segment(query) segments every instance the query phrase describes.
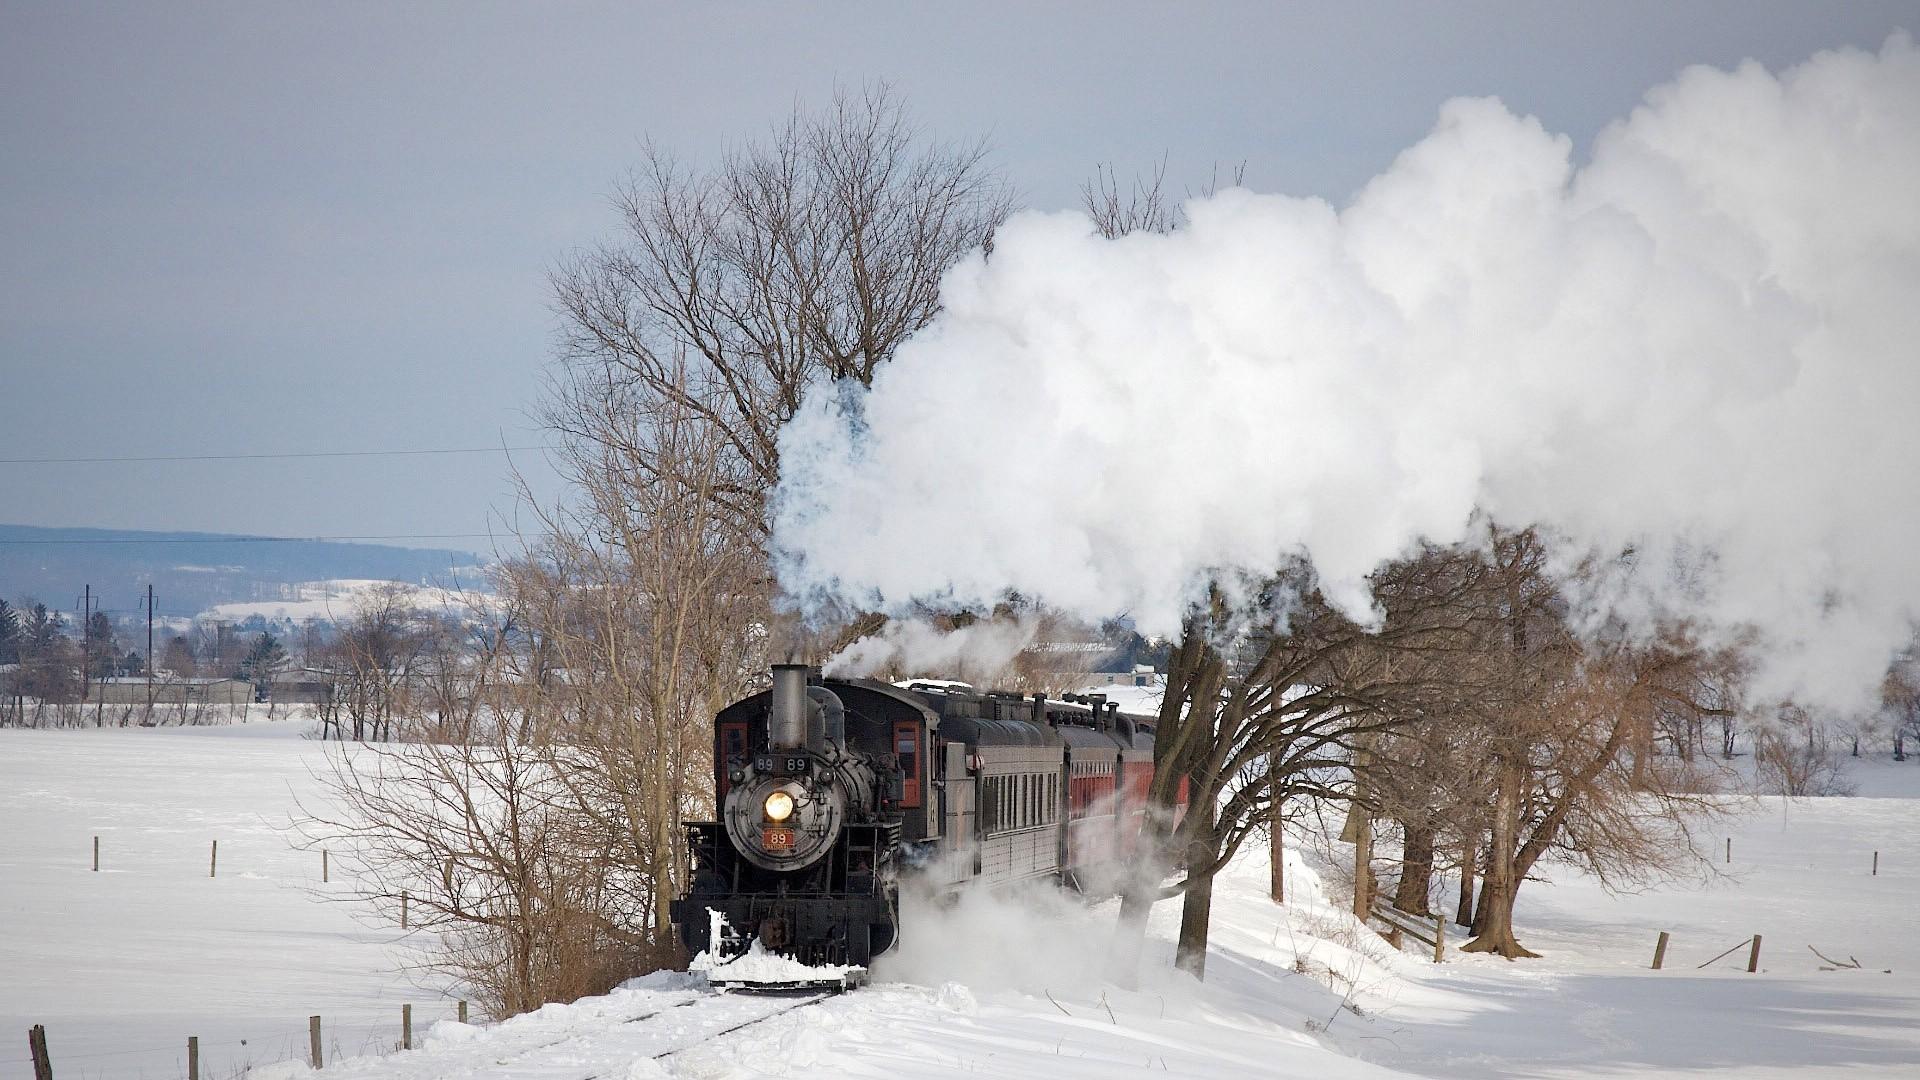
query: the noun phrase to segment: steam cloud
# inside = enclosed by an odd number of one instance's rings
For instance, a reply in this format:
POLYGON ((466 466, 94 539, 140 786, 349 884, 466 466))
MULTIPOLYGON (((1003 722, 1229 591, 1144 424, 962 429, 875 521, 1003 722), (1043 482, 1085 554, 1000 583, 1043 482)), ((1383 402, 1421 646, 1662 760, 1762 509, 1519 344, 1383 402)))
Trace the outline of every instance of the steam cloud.
POLYGON ((879 632, 855 641, 829 659, 823 669, 828 676, 859 677, 890 671, 906 674, 929 674, 986 682, 998 676, 1033 639, 1039 623, 1033 617, 978 621, 951 631, 944 631, 921 618, 890 622, 879 632))
POLYGON ((1669 611, 1764 633, 1763 690, 1846 706, 1864 703, 1920 609, 1920 195, 1920 53, 1903 33, 1877 51, 1827 51, 1778 76, 1751 62, 1731 71, 1692 67, 1602 133, 1582 167, 1569 140, 1487 98, 1448 101, 1434 130, 1339 209, 1321 200, 1232 190, 1188 204, 1189 225, 1171 235, 1100 239, 1082 214, 1021 214, 999 233, 993 254, 959 264, 943 282, 944 314, 879 373, 870 392, 822 386, 785 430, 774 523, 782 580, 793 594, 895 609, 913 600, 984 606, 1014 590, 1092 619, 1127 611, 1147 633, 1168 633, 1209 575, 1271 568, 1285 552, 1309 555, 1331 600, 1361 620, 1374 617, 1365 575, 1421 539, 1462 540, 1477 507, 1508 523, 1543 523, 1576 548, 1637 546, 1640 570, 1611 603, 1633 618, 1669 611))

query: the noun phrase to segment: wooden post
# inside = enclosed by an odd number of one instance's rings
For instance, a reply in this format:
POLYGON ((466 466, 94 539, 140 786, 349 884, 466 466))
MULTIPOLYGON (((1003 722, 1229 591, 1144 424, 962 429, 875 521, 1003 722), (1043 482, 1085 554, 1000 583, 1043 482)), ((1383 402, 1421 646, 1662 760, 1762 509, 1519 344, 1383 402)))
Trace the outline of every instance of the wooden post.
POLYGON ((402 1049, 412 1049, 412 1012, 410 1004, 402 1004, 402 1049))
POLYGON ((1438 964, 1444 961, 1446 939, 1445 934, 1445 915, 1437 912, 1434 917, 1434 962, 1438 964))
POLYGON ((1651 968, 1658 971, 1662 968, 1664 957, 1669 941, 1669 933, 1665 931, 1660 931, 1658 938, 1651 968))
POLYGON ((99 868, 99 838, 96 834, 92 840, 92 868, 93 872, 98 872, 99 868))
POLYGON ((52 1080, 53 1075, 47 1045, 44 1025, 34 1025, 29 1032, 30 1053, 34 1070, 34 1080, 52 1080))
POLYGON ((1749 974, 1757 972, 1762 940, 1761 935, 1755 934, 1752 940, 1748 969, 1749 974))
POLYGON ((409 894, 403 891, 400 900, 400 925, 403 930, 408 929, 409 917, 409 894))
POLYGON ((1878 853, 1877 850, 1873 852, 1872 859, 1872 876, 1877 876, 1878 862, 1878 853))
POLYGON ((315 1071, 323 1068, 321 1016, 314 1015, 309 1018, 310 1065, 315 1071))
POLYGON ((188 1080, 199 1080, 199 1048, 197 1036, 189 1036, 187 1042, 188 1074, 188 1080))
POLYGON ((453 888, 453 874, 454 862, 452 858, 446 858, 443 863, 443 886, 445 891, 451 895, 453 888))
POLYGON ((322 854, 322 878, 324 884, 329 881, 329 853, 323 849, 322 854))
POLYGON ((216 876, 217 866, 217 840, 213 840, 211 845, 210 854, 209 875, 210 879, 216 876))
POLYGON ((1403 930, 1397 925, 1389 924, 1387 939, 1390 945, 1397 950, 1401 948, 1403 937, 1403 930))
POLYGON ((1732 844, 1731 837, 1726 838, 1726 853, 1725 860, 1729 865, 1731 861, 1731 846, 1732 844))
POLYGON ((458 1021, 463 1024, 468 1023, 468 1003, 464 998, 458 1001, 458 1021))

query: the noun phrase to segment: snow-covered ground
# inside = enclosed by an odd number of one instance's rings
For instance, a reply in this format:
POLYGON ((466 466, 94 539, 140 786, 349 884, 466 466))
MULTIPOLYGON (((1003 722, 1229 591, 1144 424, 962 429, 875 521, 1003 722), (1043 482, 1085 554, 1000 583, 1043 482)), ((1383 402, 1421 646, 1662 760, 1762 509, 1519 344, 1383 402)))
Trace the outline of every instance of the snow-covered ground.
POLYGON ((204 1076, 225 1079, 247 1066, 305 1053, 308 1015, 322 1014, 327 1044, 357 1054, 393 1044, 402 1003, 413 1003, 422 1023, 450 1014, 454 1003, 395 969, 407 959, 397 928, 362 924, 354 904, 320 902, 347 892, 336 863, 323 886, 319 854, 294 849, 284 831, 296 796, 311 799, 317 790, 310 770, 324 765, 321 744, 299 738, 303 720, 218 727, 42 731, 0 730, 0 1078, 24 1074, 27 1026, 44 1023, 59 1078, 184 1077, 186 1036, 200 1037, 204 1076), (209 878, 210 844, 219 840, 217 876, 209 878), (100 836, 100 872, 90 870, 94 835, 100 836))
MULTIPOLYGON (((1763 801, 1702 843, 1733 858, 1702 879, 1619 897, 1566 873, 1527 887, 1519 910, 1523 940, 1545 957, 1516 963, 1456 953, 1435 967, 1412 945, 1400 955, 1342 915, 1340 872, 1295 836, 1287 907, 1268 902, 1264 853, 1250 852, 1219 883, 1206 983, 1164 970, 1178 906, 1156 911, 1146 974, 1130 989, 1110 982, 1112 905, 1084 908, 1056 897, 970 901, 913 923, 906 948, 875 967, 875 987, 816 1003, 712 994, 697 976, 653 975, 613 994, 483 1027, 451 1023, 452 999, 397 972, 397 929, 358 924, 350 905, 315 902, 319 861, 280 834, 294 794, 311 795, 319 745, 294 738, 228 738, 288 729, 0 732, 0 1035, 0 1076, 21 1071, 24 1027, 44 1022, 60 1077, 181 1077, 186 1035, 201 1036, 206 1077, 304 1054, 307 1015, 326 1016, 330 1075, 407 1080, 465 1077, 1040 1076, 1305 1076, 1920 1075, 1920 801, 1903 797, 1763 801), (398 1039, 399 1003, 412 1001, 422 1050, 376 1057, 398 1039), (1745 974, 1745 947, 1703 971, 1696 966, 1756 932, 1764 936, 1760 974, 1745 974), (1664 971, 1647 969, 1659 930, 1672 933, 1664 971), (1808 945, 1863 969, 1825 972, 1808 945), (207 841, 220 838, 220 877, 206 878, 207 841), (90 836, 102 835, 102 873, 88 871, 90 836)), ((1920 762, 1861 761, 1858 786, 1879 796, 1920 796, 1920 762)), ((251 1071, 259 1080, 305 1073, 292 1062, 251 1071)))

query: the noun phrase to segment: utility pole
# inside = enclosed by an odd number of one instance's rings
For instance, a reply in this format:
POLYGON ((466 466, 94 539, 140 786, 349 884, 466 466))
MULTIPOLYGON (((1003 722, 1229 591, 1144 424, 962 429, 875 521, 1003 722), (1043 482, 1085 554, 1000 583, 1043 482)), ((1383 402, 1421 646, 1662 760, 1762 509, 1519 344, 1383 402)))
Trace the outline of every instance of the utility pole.
POLYGON ((81 699, 82 709, 87 700, 90 676, 90 656, 91 636, 90 632, 91 604, 91 586, 87 583, 83 597, 83 616, 81 624, 83 655, 83 685, 81 699))
POLYGON ((153 587, 150 582, 147 587, 146 608, 147 651, 146 658, 146 677, 147 717, 151 718, 153 703, 153 677, 154 673, 153 656, 153 639, 154 593, 153 587))

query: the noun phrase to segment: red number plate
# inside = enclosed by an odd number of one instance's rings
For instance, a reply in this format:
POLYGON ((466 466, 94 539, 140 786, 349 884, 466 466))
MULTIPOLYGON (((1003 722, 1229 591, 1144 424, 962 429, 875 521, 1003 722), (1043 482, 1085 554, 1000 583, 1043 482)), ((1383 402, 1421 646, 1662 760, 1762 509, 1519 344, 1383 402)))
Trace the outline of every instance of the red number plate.
POLYGON ((795 833, 791 828, 777 827, 767 827, 763 833, 763 843, 765 848, 771 850, 790 851, 795 845, 795 833))

